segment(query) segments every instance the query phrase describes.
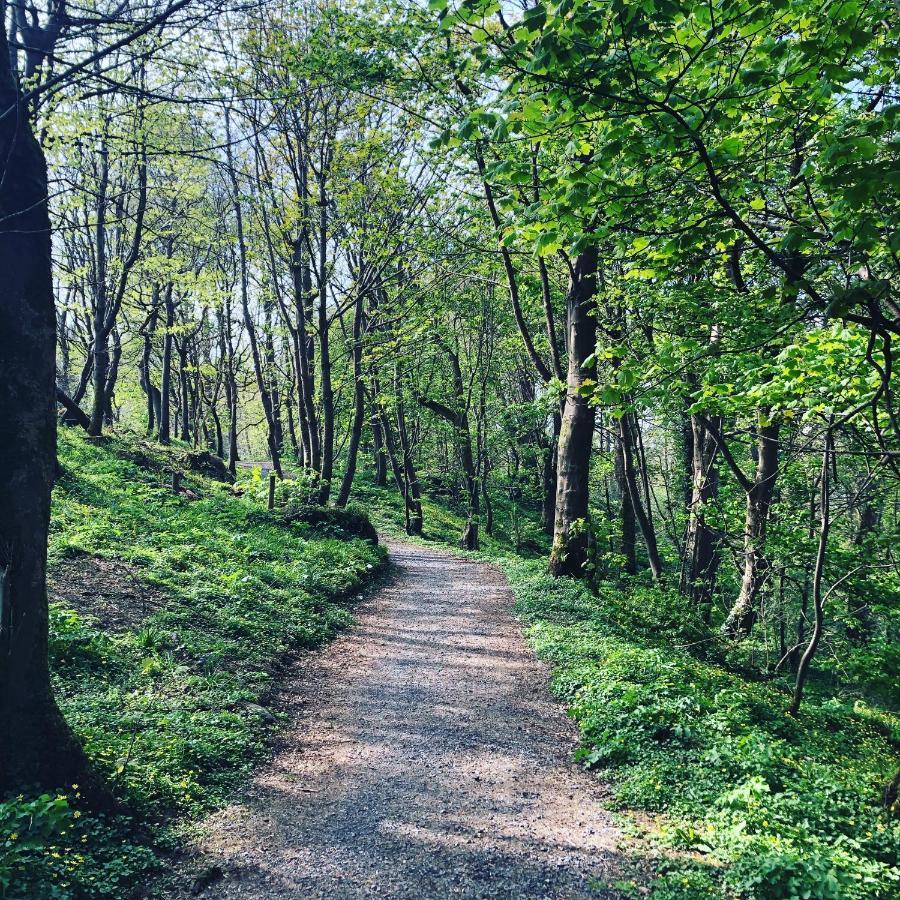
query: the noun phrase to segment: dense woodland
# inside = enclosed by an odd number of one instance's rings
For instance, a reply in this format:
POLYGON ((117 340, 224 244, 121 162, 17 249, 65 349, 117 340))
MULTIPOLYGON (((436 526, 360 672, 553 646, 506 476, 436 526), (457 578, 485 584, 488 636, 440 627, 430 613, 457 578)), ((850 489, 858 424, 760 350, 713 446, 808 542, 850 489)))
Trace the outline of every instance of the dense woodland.
MULTIPOLYGON (((900 681, 900 403, 895 348, 900 340, 900 170, 897 6, 891 0, 3 0, 0 38, 0 790, 80 784, 103 807, 109 781, 87 760, 53 701, 44 585, 51 486, 93 447, 113 440, 207 453, 221 460, 226 477, 274 470, 280 495, 307 508, 381 508, 409 535, 435 538, 451 516, 461 550, 499 552, 527 560, 536 595, 555 590, 553 578, 596 610, 615 602, 692 665, 716 665, 751 691, 764 690, 780 729, 865 727, 879 759, 849 785, 808 776, 794 822, 857 817, 881 824, 876 837, 839 826, 847 845, 819 871, 801 835, 795 861, 760 864, 728 896, 888 897, 896 889, 898 681, 900 681), (57 419, 65 440, 82 448, 56 465, 57 419)), ((686 692, 672 722, 633 740, 689 743, 703 701, 686 692)), ((734 776, 730 809, 781 788, 751 767, 734 776)), ((597 726, 590 765, 614 765, 610 733, 627 733, 635 710, 618 723, 597 726)), ((794 853, 784 820, 770 845, 753 845, 753 860, 794 853)), ((791 731, 784 746, 806 746, 811 759, 820 736, 791 731)), ((659 896, 713 896, 705 881, 659 896)), ((663 800, 631 792, 626 805, 665 809, 663 800)), ((681 838, 684 848, 706 853, 707 832, 681 838)), ((694 668, 670 676, 693 686, 694 668)))

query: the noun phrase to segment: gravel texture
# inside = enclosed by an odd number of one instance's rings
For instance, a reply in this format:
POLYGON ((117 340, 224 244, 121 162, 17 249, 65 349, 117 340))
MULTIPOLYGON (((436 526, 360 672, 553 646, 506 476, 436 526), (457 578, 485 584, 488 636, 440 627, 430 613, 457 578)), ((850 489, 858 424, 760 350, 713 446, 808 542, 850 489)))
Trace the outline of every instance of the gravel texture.
POLYGON ((620 896, 609 886, 629 871, 626 846, 603 805, 604 785, 570 761, 576 737, 573 725, 547 691, 547 669, 527 648, 511 611, 512 596, 500 572, 491 566, 403 543, 389 543, 397 577, 357 607, 357 622, 319 654, 306 658, 286 686, 283 703, 291 719, 271 762, 254 777, 240 801, 209 817, 197 850, 205 870, 190 893, 223 898, 448 898, 608 898, 620 896))

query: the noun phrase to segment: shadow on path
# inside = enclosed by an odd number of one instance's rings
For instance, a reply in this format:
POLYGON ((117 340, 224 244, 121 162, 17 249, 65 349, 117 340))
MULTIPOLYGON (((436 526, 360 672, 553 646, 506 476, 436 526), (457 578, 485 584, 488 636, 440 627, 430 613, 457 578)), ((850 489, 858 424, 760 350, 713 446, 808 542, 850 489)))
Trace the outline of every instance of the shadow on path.
POLYGON ((297 898, 563 898, 620 896, 607 886, 630 871, 621 836, 603 805, 604 785, 570 762, 576 736, 574 726, 547 692, 547 668, 531 654, 510 611, 513 600, 501 574, 493 567, 403 543, 389 543, 397 578, 357 608, 358 623, 305 663, 285 688, 285 704, 292 719, 270 764, 256 775, 240 801, 209 817, 198 851, 225 876, 202 890, 202 897, 297 898))

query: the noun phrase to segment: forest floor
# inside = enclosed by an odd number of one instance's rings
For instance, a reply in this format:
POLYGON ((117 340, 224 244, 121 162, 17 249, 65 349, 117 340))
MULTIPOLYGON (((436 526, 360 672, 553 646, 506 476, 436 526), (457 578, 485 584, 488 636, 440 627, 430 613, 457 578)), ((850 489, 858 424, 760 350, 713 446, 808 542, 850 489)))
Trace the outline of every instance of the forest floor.
POLYGON ((289 719, 270 762, 262 767, 236 801, 206 819, 177 896, 278 898, 283 897, 620 897, 644 880, 605 802, 609 797, 604 784, 572 762, 578 730, 548 691, 548 667, 529 650, 511 610, 514 598, 497 568, 406 543, 389 542, 395 579, 356 608, 356 624, 315 655, 307 655, 283 687, 282 702, 289 719))

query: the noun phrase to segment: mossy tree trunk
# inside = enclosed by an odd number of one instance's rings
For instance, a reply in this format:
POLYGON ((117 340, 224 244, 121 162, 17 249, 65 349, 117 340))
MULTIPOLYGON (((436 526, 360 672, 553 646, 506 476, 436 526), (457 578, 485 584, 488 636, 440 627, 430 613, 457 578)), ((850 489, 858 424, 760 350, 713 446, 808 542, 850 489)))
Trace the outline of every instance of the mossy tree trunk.
POLYGON ((594 371, 593 357, 596 347, 597 324, 595 315, 598 253, 596 247, 589 247, 579 255, 575 264, 567 302, 568 333, 568 360, 567 389, 558 445, 556 507, 553 545, 549 565, 552 575, 582 575, 587 558, 589 536, 587 532, 590 460, 594 428, 594 409, 581 391, 584 382, 594 371))

